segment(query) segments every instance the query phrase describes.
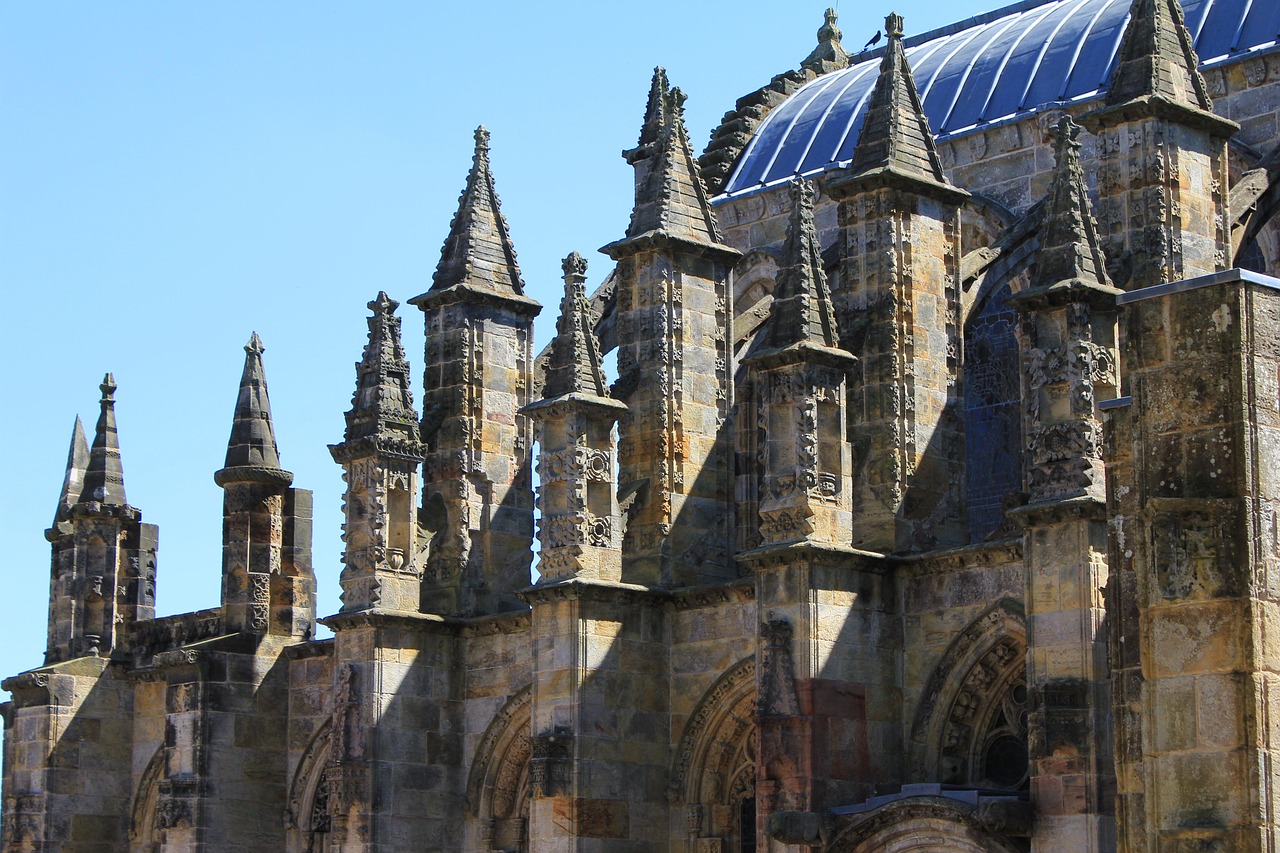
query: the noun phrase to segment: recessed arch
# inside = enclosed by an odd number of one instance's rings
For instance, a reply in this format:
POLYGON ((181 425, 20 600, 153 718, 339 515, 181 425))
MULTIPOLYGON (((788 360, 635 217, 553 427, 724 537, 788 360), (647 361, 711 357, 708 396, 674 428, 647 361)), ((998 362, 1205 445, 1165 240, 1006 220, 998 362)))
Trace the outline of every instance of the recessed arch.
POLYGON ((911 767, 914 780, 987 788, 1020 789, 1026 786, 1026 772, 1014 773, 1026 748, 1026 623, 1022 604, 1007 598, 990 607, 959 634, 940 659, 922 693, 911 731, 911 767))
POLYGON ((479 822, 477 830, 483 849, 522 850, 525 845, 529 803, 529 772, 532 695, 531 686, 526 686, 507 701, 487 727, 476 749, 469 773, 465 805, 468 817, 479 822))
POLYGON ((937 797, 907 799, 886 805, 856 821, 840 832, 826 849, 828 853, 1017 853, 1018 848, 986 829, 970 812, 970 807, 937 797))
POLYGON ((165 774, 166 758, 164 745, 160 744, 141 775, 133 800, 129 832, 130 850, 136 853, 152 853, 160 850, 161 839, 156 826, 156 813, 160 783, 165 774))
POLYGON ((680 740, 670 778, 668 797, 672 804, 684 804, 687 830, 691 837, 723 839, 731 850, 741 849, 744 834, 754 834, 754 825, 744 826, 744 818, 754 822, 756 760, 755 743, 756 662, 753 655, 739 661, 718 678, 703 696, 690 716, 680 740))
POLYGON ((332 722, 327 718, 313 735, 306 747, 291 779, 286 817, 288 849, 300 853, 317 853, 326 849, 330 830, 329 793, 325 770, 332 757, 332 722))

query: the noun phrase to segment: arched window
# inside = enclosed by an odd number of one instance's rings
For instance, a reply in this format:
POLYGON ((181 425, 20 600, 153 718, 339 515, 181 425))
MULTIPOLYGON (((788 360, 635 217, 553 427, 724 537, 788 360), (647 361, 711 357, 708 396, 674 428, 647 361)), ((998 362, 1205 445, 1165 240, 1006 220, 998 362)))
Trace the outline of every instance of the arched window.
POLYGON ((526 687, 508 701, 489 724, 475 752, 468 780, 466 805, 468 816, 476 821, 472 826, 480 851, 527 851, 530 795, 529 765, 531 754, 531 688, 526 687))
POLYGON ((691 841, 702 839, 721 840, 721 849, 735 853, 754 853, 757 849, 755 797, 756 759, 755 690, 755 659, 751 656, 731 668, 713 684, 691 714, 680 742, 668 792, 669 800, 685 805, 686 831, 691 841))
POLYGON ((133 853, 159 853, 162 839, 156 824, 156 816, 159 794, 159 784, 164 776, 165 766, 165 747, 161 745, 150 760, 143 772, 134 796, 129 833, 129 850, 133 853))
POLYGON ((1018 602, 1002 601, 970 624, 949 646, 924 689, 912 733, 913 780, 985 789, 1024 790, 1029 778, 1027 715, 1026 648, 1025 618, 1018 602))
POLYGON ((970 542, 982 542, 999 528, 1004 520, 1004 498, 1022 488, 1021 399, 1017 340, 1015 334, 1018 314, 1006 302, 1012 291, 1008 280, 986 298, 969 320, 964 331, 964 376, 963 380, 966 458, 966 489, 970 542))
POLYGON ((291 786, 288 813, 288 850, 292 853, 323 853, 330 849, 332 824, 331 820, 329 775, 325 773, 332 753, 330 721, 326 721, 313 737, 296 769, 291 786))

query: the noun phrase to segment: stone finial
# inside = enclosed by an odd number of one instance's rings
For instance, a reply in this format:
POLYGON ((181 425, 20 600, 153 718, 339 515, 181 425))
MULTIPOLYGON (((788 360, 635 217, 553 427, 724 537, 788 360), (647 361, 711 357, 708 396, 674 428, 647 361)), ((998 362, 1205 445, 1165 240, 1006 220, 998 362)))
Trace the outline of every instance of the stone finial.
POLYGON ((811 182, 797 179, 791 185, 792 209, 768 322, 768 341, 771 348, 778 349, 799 344, 812 344, 832 348, 837 347, 839 338, 832 305, 822 264, 821 252, 813 216, 815 192, 811 182))
POLYGON ((544 394, 544 399, 552 399, 572 394, 604 398, 608 396, 597 343, 592 327, 590 304, 585 288, 587 262, 579 253, 573 252, 562 261, 565 289, 557 326, 557 336, 552 342, 544 394))
POLYGON ((687 242, 720 245, 720 234, 697 161, 692 152, 683 118, 683 107, 686 97, 678 87, 670 87, 665 71, 660 67, 655 69, 639 145, 622 155, 637 169, 636 201, 626 239, 605 248, 606 252, 641 239, 658 236, 671 237, 687 242))
POLYGON ((1213 104, 1198 68, 1199 62, 1178 0, 1132 0, 1129 21, 1118 52, 1116 68, 1111 79, 1105 102, 1107 107, 1153 99, 1169 104, 1212 113, 1213 104))
POLYGON ((281 470, 262 358, 265 349, 259 336, 255 331, 244 348, 246 354, 224 467, 215 473, 215 482, 222 486, 238 482, 261 482, 286 485, 292 482, 292 473, 281 470))
MULTIPOLYGON (((507 222, 501 211, 489 162, 489 132, 482 125, 476 129, 473 162, 434 275, 431 293, 459 286, 464 286, 509 296, 523 296, 524 286, 507 222)), ((410 301, 416 304, 422 297, 410 301)))
POLYGON ((844 174, 833 177, 829 187, 857 180, 896 178, 934 187, 944 187, 951 193, 960 192, 948 183, 942 168, 927 117, 924 112, 903 45, 903 17, 894 13, 886 17, 885 25, 888 41, 850 165, 844 174))
POLYGON ((127 505, 114 409, 114 393, 117 388, 112 374, 107 372, 100 387, 101 392, 100 413, 93 442, 84 476, 80 502, 93 501, 106 505, 119 506, 127 505))
POLYGON ((90 457, 90 452, 82 422, 78 414, 75 419, 68 455, 64 480, 54 521, 55 525, 69 517, 71 507, 80 500, 90 457))
POLYGON ((339 462, 365 450, 399 453, 416 459, 421 456, 422 448, 417 435, 419 429, 408 372, 408 363, 401 340, 401 321, 395 313, 399 303, 381 290, 369 304, 369 337, 364 354, 356 364, 356 389, 351 398, 351 409, 346 413, 347 427, 343 443, 330 445, 329 450, 339 462))
POLYGON ((1051 181, 1045 207, 1036 274, 1031 292, 1065 284, 1080 284, 1093 288, 1115 290, 1108 276, 1079 158, 1079 128, 1068 115, 1062 115, 1056 129, 1054 142, 1056 165, 1051 181))
POLYGON ((828 8, 825 12, 824 24, 817 32, 818 45, 801 64, 802 69, 810 70, 815 74, 821 74, 847 67, 849 63, 849 55, 841 45, 842 33, 837 25, 838 16, 834 9, 828 8))
POLYGON ((903 16, 895 12, 891 12, 885 19, 885 32, 888 38, 901 40, 904 34, 904 28, 905 22, 903 16))
POLYGON ((382 451, 401 452, 415 458, 421 455, 421 447, 418 441, 418 419, 413 403, 408 364, 401 340, 401 319, 394 313, 400 304, 381 291, 367 305, 372 314, 368 319, 368 339, 360 362, 356 363, 357 381, 351 408, 345 415, 346 427, 343 443, 330 448, 335 457, 342 457, 357 450, 353 443, 372 440, 382 451))
POLYGON ((640 136, 636 147, 623 152, 623 157, 633 166, 637 161, 653 155, 663 131, 667 124, 669 82, 665 69, 661 66, 655 66, 645 109, 645 114, 640 136))

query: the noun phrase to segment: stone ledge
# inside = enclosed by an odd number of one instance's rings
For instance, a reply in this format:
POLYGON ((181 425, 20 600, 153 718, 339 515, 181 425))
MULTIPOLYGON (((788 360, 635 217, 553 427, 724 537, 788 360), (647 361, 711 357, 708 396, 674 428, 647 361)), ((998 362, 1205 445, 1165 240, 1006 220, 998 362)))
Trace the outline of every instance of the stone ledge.
POLYGON ((1117 305, 1125 305, 1182 292, 1221 284, 1238 282, 1253 284, 1280 291, 1280 279, 1240 268, 1233 268, 1187 279, 1156 285, 1125 293, 1117 297, 1117 305))

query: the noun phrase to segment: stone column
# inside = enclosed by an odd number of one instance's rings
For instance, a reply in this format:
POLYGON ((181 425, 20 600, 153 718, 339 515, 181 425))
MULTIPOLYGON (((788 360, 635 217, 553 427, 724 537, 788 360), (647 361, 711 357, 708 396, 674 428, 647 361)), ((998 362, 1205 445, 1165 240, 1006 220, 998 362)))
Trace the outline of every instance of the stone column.
POLYGON ((1114 848, 1114 780, 1104 593, 1109 580, 1101 422, 1096 403, 1114 398, 1118 384, 1116 290, 1107 276, 1079 159, 1078 128, 1065 116, 1057 127, 1056 166, 1045 205, 1035 277, 1030 287, 1009 299, 1021 314, 1019 332, 1027 504, 1010 514, 1024 526, 1023 552, 1026 580, 1030 785, 1037 816, 1033 850, 1107 851, 1114 848))
POLYGON ((949 184, 944 176, 903 48, 901 15, 886 17, 888 43, 851 164, 825 180, 826 193, 838 201, 842 273, 834 298, 843 347, 859 357, 863 375, 850 400, 851 437, 856 451, 854 545, 876 551, 895 552, 959 545, 968 539, 961 498, 964 480, 962 423, 955 410, 960 398, 959 207, 968 194, 949 184))
POLYGON ((542 306, 526 295, 506 221, 502 215, 490 168, 488 131, 481 127, 476 130, 473 163, 429 291, 409 301, 423 312, 426 325, 421 439, 426 446, 423 470, 422 539, 427 550, 422 556, 424 611, 444 615, 482 615, 521 609, 517 593, 530 583, 533 539, 532 424, 517 411, 532 400, 532 323, 542 306))
POLYGON ((1276 406, 1280 368, 1280 281, 1237 269, 1121 296, 1128 336, 1125 343, 1132 403, 1112 414, 1115 440, 1131 439, 1131 464, 1119 446, 1113 452, 1113 471, 1130 479, 1115 486, 1134 493, 1131 512, 1112 533, 1114 549, 1133 553, 1139 633, 1122 638, 1139 646, 1144 677, 1141 695, 1142 782, 1146 815, 1145 838, 1132 837, 1142 823, 1125 821, 1122 847, 1135 850, 1217 849, 1243 851, 1272 850, 1277 843, 1280 794, 1270 768, 1276 764, 1280 727, 1270 709, 1280 685, 1276 672, 1280 646, 1266 627, 1280 617, 1280 551, 1276 520, 1280 499, 1280 414, 1276 406))
POLYGON ((619 489, 628 519, 624 541, 623 579, 643 585, 668 587, 730 579, 735 576, 729 551, 731 488, 728 416, 731 404, 729 333, 730 270, 740 253, 723 244, 683 123, 683 92, 669 86, 664 70, 656 69, 639 146, 623 154, 635 168, 636 203, 626 237, 601 249, 617 261, 618 373, 613 394, 629 407, 619 426, 619 489))

